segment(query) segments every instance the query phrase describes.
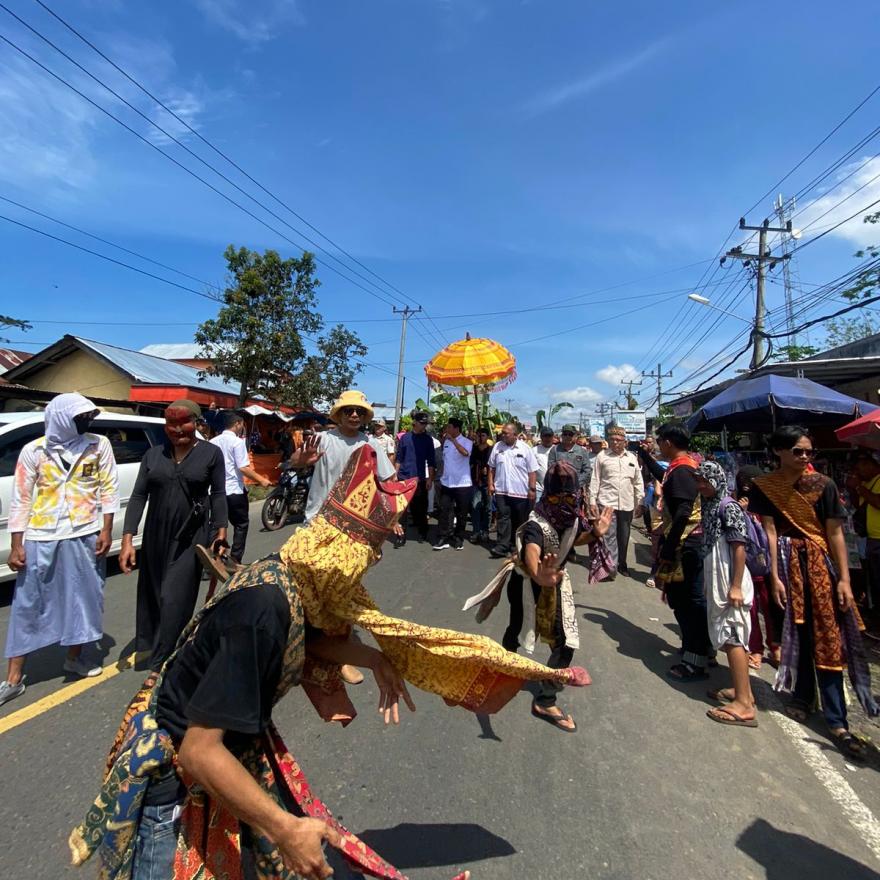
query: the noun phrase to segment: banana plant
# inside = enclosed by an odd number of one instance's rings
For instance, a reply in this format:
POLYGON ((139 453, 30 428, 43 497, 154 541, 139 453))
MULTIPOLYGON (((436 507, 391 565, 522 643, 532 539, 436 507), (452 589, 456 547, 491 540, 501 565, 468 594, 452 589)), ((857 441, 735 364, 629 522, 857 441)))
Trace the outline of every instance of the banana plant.
POLYGON ((552 427, 552 422, 555 416, 564 409, 569 408, 574 408, 572 403, 566 402, 561 402, 551 406, 548 417, 546 410, 542 409, 537 411, 535 415, 535 420, 539 431, 545 424, 552 427))

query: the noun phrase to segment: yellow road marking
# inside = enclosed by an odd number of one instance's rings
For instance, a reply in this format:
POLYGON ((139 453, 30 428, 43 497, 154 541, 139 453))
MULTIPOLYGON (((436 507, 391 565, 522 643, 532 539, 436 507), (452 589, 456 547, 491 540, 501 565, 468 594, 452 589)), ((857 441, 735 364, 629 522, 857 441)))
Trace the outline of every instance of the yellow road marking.
POLYGON ((138 653, 133 653, 126 658, 122 658, 114 664, 105 667, 101 676, 81 679, 66 686, 7 716, 0 718, 0 735, 68 701, 74 697, 112 678, 121 672, 132 667, 138 658, 138 653))

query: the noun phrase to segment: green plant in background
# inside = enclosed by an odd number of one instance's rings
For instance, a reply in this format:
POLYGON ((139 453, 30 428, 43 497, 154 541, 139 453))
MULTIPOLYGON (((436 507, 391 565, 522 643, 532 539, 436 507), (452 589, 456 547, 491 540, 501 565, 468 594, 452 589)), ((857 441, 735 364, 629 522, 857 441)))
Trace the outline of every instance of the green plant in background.
POLYGON ((510 413, 493 406, 488 393, 478 389, 476 399, 473 388, 463 390, 458 394, 443 391, 431 392, 430 403, 421 398, 416 400, 414 407, 431 413, 434 423, 439 426, 443 425, 451 418, 459 418, 468 427, 499 425, 511 421, 516 423, 521 430, 521 423, 510 413))
POLYGON ((573 404, 566 402, 561 402, 551 406, 548 417, 546 410, 542 409, 537 411, 535 415, 536 424, 538 431, 546 425, 552 428, 553 419, 564 409, 569 408, 574 409, 573 404))

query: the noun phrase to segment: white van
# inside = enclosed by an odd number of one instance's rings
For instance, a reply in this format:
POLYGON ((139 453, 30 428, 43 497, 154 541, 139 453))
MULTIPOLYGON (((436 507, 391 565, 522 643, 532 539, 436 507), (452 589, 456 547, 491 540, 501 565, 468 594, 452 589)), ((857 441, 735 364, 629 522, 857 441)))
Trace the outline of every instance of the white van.
MULTIPOLYGON (((127 415, 102 412, 89 428, 90 432, 107 436, 111 443, 118 467, 120 500, 120 512, 114 517, 113 540, 110 555, 117 555, 120 549, 124 517, 135 482, 141 459, 151 446, 164 444, 166 438, 163 418, 127 415)), ((0 583, 13 579, 17 576, 7 565, 11 541, 8 529, 9 506, 11 499, 14 472, 20 451, 29 442, 42 436, 45 431, 43 411, 16 413, 0 413, 0 583)), ((139 534, 135 539, 135 545, 139 546, 140 538, 139 534)))

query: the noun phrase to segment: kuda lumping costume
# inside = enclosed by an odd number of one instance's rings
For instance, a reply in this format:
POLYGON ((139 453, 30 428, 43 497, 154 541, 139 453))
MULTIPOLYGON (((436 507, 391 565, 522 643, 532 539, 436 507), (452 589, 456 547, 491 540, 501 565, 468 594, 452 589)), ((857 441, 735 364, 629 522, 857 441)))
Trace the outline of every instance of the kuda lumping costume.
MULTIPOLYGON (((348 724, 355 715, 336 666, 312 661, 308 655, 306 624, 331 635, 345 635, 354 624, 371 633, 397 671, 415 686, 439 695, 448 703, 484 713, 497 711, 519 691, 523 680, 551 680, 561 684, 584 685, 590 680, 583 668, 551 669, 508 652, 488 638, 415 624, 381 614, 360 580, 381 555, 379 550, 416 489, 417 480, 380 484, 376 478, 376 452, 366 445, 354 454, 321 510, 309 526, 297 531, 278 556, 266 558, 237 572, 191 622, 159 676, 149 678, 128 709, 110 754, 101 794, 69 839, 75 863, 80 864, 99 851, 101 880, 125 880, 131 876, 138 826, 149 785, 176 764, 175 742, 157 721, 156 711, 164 680, 184 647, 193 640, 214 609, 239 591, 269 586, 282 589, 290 606, 290 625, 275 702, 296 684, 302 685, 323 718, 348 724)), ((259 880, 293 880, 297 876, 284 868, 279 851, 256 831, 242 826, 236 817, 178 769, 186 788, 174 864, 174 880, 244 880, 243 864, 253 866, 259 880)), ((250 739, 234 753, 263 789, 282 806, 329 823, 343 836, 342 853, 355 869, 373 877, 402 878, 400 873, 335 821, 326 806, 314 797, 300 768, 271 722, 263 733, 250 739)))

